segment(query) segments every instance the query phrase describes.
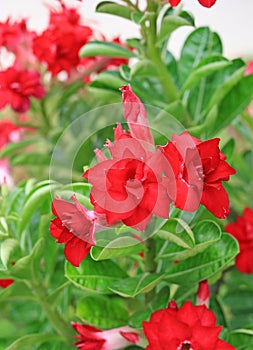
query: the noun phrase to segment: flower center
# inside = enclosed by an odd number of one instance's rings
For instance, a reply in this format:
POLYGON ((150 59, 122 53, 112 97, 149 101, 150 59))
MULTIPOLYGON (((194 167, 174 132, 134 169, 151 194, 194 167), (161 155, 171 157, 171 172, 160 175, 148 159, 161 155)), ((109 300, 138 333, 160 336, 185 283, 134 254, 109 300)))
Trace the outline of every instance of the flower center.
POLYGON ((193 348, 191 346, 191 342, 187 340, 182 343, 180 345, 177 350, 193 350, 193 348))
POLYGON ((14 82, 10 84, 10 88, 16 92, 20 92, 21 91, 21 87, 19 82, 14 82))

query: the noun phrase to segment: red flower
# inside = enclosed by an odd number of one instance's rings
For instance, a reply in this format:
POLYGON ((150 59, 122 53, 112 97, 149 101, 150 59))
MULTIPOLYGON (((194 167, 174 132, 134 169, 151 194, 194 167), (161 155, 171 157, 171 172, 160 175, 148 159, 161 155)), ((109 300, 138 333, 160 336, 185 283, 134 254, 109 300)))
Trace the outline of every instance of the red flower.
POLYGON ((0 279, 0 287, 2 288, 6 288, 11 285, 14 281, 13 279, 0 279))
POLYGON ((219 145, 220 140, 216 138, 209 140, 203 142, 191 136, 187 131, 179 135, 174 134, 172 137, 172 142, 168 142, 166 146, 160 147, 164 154, 170 164, 165 170, 165 172, 168 178, 175 177, 176 181, 176 189, 175 193, 169 193, 171 197, 175 199, 175 206, 186 211, 196 211, 200 203, 203 205, 218 218, 224 218, 230 213, 228 196, 222 185, 222 181, 228 181, 230 175, 235 174, 235 170, 225 161, 226 157, 220 152, 219 145))
POLYGON ((170 303, 169 308, 156 311, 152 314, 149 322, 143 322, 144 331, 149 343, 146 350, 203 350, 236 350, 235 348, 226 342, 218 338, 220 332, 222 328, 221 326, 216 326, 216 319, 215 314, 204 305, 199 306, 195 306, 188 300, 179 310, 175 303, 170 303))
POLYGON ((106 159, 105 155, 100 151, 96 149, 96 154, 99 162, 97 165, 85 172, 84 176, 93 186, 91 192, 91 200, 96 212, 106 215, 107 224, 111 224, 121 222, 138 230, 144 230, 151 219, 153 214, 163 217, 168 217, 169 207, 170 201, 166 193, 164 183, 166 179, 162 178, 162 161, 163 157, 161 153, 157 152, 151 152, 154 148, 153 141, 147 122, 145 109, 138 98, 133 93, 129 87, 123 87, 124 115, 129 125, 130 133, 125 132, 119 124, 114 131, 114 136, 115 142, 107 141, 106 146, 109 150, 112 159, 106 159))
POLYGON ((225 230, 237 239, 239 244, 240 251, 236 258, 236 266, 239 271, 246 274, 253 273, 253 261, 252 257, 253 249, 253 209, 245 208, 242 216, 237 217, 236 222, 226 225, 225 230))
POLYGON ((19 70, 13 67, 7 68, 7 70, 0 72, 0 109, 3 109, 8 103, 16 111, 20 113, 26 112, 30 107, 30 102, 29 97, 32 96, 38 98, 42 98, 45 94, 45 90, 43 86, 40 81, 40 74, 34 71, 30 71, 26 69, 19 70))
POLYGON ((61 12, 55 12, 51 11, 50 16, 50 20, 48 28, 39 36, 35 37, 33 47, 34 53, 39 60, 47 64, 47 69, 51 72, 53 76, 57 75, 59 72, 64 71, 70 74, 71 70, 75 68, 80 63, 79 52, 80 48, 89 40, 92 34, 91 28, 80 24, 80 17, 75 8, 68 8, 61 2, 61 12))
POLYGON ((208 280, 204 280, 200 282, 199 281, 199 285, 197 293, 197 305, 206 305, 207 307, 209 306, 210 298, 210 291, 208 283, 208 280))
MULTIPOLYGON (((203 6, 209 8, 213 6, 216 2, 216 0, 198 0, 199 3, 203 6)), ((180 0, 168 0, 169 4, 173 7, 175 7, 182 1, 180 0)))
POLYGON ((73 328, 81 335, 75 337, 80 340, 75 343, 78 349, 83 350, 117 350, 122 349, 132 344, 137 344, 140 336, 129 327, 123 327, 102 331, 98 329, 88 325, 84 325, 77 323, 72 322, 73 328))
POLYGON ((57 242, 66 244, 65 246, 64 253, 67 260, 74 266, 79 266, 82 260, 86 257, 90 250, 91 246, 95 245, 95 226, 96 218, 93 212, 88 210, 79 203, 74 194, 70 199, 74 201, 73 203, 55 197, 52 203, 52 208, 53 214, 58 218, 53 219, 50 226, 50 234, 55 238, 57 238, 57 242))

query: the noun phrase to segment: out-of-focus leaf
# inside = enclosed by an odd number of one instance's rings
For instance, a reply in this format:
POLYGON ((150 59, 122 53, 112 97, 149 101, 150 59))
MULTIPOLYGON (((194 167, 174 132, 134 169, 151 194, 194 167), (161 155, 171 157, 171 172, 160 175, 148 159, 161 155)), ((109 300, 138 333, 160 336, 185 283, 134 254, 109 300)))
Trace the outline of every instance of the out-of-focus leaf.
POLYGON ((19 241, 13 238, 9 238, 0 243, 0 256, 3 264, 7 269, 8 264, 12 261, 9 260, 15 261, 14 256, 20 253, 20 246, 19 241))
POLYGON ((157 44, 161 44, 164 41, 168 39, 172 32, 176 30, 178 28, 184 26, 190 26, 193 24, 186 18, 184 18, 180 16, 176 16, 170 15, 169 16, 165 16, 162 21, 160 31, 158 35, 157 42, 157 44))
POLYGON ((124 58, 129 58, 136 57, 136 55, 134 52, 115 43, 109 42, 97 41, 93 41, 84 45, 80 50, 80 57, 84 57, 103 56, 107 57, 124 58))
POLYGON ((39 345, 52 340, 60 339, 57 335, 53 334, 49 334, 45 333, 46 334, 40 333, 42 334, 35 334, 25 335, 24 337, 20 338, 13 343, 4 350, 29 350, 34 348, 34 344, 39 345))
POLYGON ((103 13, 105 13, 118 16, 127 19, 131 19, 131 11, 129 7, 121 5, 111 1, 104 1, 100 3, 99 3, 96 8, 96 12, 103 13))

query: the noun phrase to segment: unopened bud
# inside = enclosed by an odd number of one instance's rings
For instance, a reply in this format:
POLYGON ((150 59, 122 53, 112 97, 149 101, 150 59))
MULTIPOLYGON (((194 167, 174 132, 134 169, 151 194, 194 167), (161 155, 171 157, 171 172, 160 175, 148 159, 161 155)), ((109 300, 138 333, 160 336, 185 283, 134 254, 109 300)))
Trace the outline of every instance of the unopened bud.
POLYGON ((210 298, 210 292, 208 282, 208 280, 204 280, 200 282, 199 281, 199 286, 197 294, 197 299, 196 301, 197 305, 206 305, 207 307, 209 306, 210 298))

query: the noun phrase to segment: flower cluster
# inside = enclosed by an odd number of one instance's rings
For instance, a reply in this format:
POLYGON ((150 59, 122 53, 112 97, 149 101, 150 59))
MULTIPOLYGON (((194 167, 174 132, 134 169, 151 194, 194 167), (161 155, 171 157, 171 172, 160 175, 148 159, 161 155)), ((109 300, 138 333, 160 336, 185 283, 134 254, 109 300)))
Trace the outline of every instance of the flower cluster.
POLYGON ((240 253, 237 255, 235 264, 237 268, 240 272, 248 274, 253 272, 253 263, 252 259, 253 243, 253 209, 249 208, 245 208, 242 215, 237 217, 235 222, 226 225, 225 230, 237 239, 238 243, 239 243, 240 253))
MULTIPOLYGON (((92 184, 90 199, 94 207, 93 218, 102 217, 106 225, 112 225, 124 224, 140 231, 144 231, 154 215, 165 218, 169 218, 169 211, 171 203, 183 210, 192 212, 197 210, 201 203, 218 218, 225 218, 229 213, 229 202, 227 194, 222 185, 222 181, 227 181, 235 171, 226 161, 226 156, 219 151, 219 139, 208 140, 203 142, 193 137, 187 131, 179 135, 174 134, 169 142, 164 146, 155 147, 154 141, 149 126, 145 108, 139 99, 133 92, 130 86, 123 86, 122 91, 124 110, 124 115, 129 127, 129 132, 125 131, 119 123, 114 130, 114 142, 107 140, 105 146, 110 153, 109 160, 102 151, 98 149, 94 150, 99 163, 86 171, 83 176, 92 184), (215 196, 218 200, 216 202, 212 201, 215 196)), ((72 254, 79 258, 73 264, 78 266, 81 260, 86 256, 91 244, 94 244, 94 231, 90 234, 85 234, 84 239, 88 245, 81 241, 76 230, 71 230, 59 213, 63 210, 55 207, 56 203, 66 203, 66 211, 69 203, 55 199, 53 203, 55 215, 58 217, 57 222, 53 220, 51 227, 51 236, 58 238, 58 243, 66 243, 65 254, 68 260, 73 263, 69 248, 73 239, 83 245, 82 255, 72 254)), ((79 214, 75 216, 76 223, 85 233, 89 232, 79 214)), ((80 209, 71 205, 77 213, 80 209)))

